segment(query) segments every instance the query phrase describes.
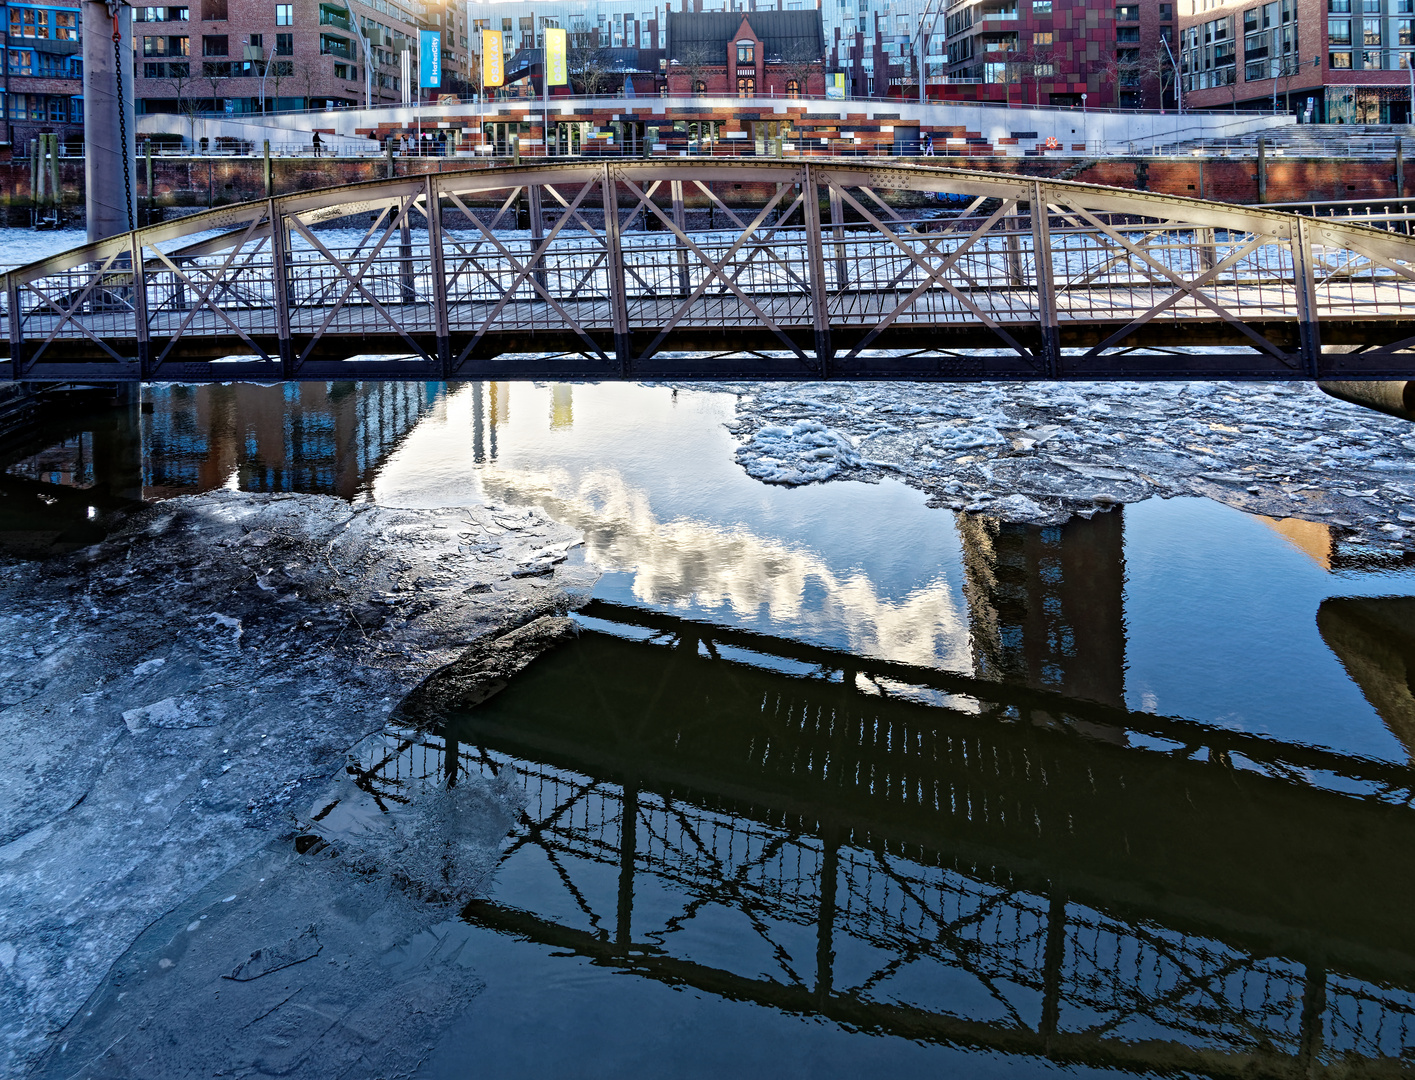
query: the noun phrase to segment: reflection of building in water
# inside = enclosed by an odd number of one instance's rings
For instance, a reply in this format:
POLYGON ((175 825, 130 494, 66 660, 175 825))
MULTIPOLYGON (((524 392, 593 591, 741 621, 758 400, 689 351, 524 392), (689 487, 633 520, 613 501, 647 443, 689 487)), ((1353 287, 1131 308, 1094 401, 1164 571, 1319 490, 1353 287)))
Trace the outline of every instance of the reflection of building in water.
POLYGON ((1322 636, 1384 722, 1415 761, 1415 597, 1388 597, 1380 598, 1327 598, 1319 607, 1316 620, 1322 636))
POLYGON ((568 384, 554 384, 551 389, 551 420, 550 425, 553 430, 560 429, 570 429, 573 425, 573 387, 568 384))
POLYGON ((510 384, 505 382, 494 382, 488 383, 474 382, 471 386, 473 418, 473 460, 480 465, 488 460, 496 461, 498 455, 497 428, 509 423, 510 384))
POLYGON ((144 482, 149 498, 210 489, 233 482, 243 490, 320 492, 350 498, 366 490, 385 459, 444 392, 438 383, 333 383, 291 383, 269 386, 246 384, 153 387, 146 392, 152 408, 143 414, 144 482))
POLYGON ((966 576, 965 586, 976 671, 980 676, 1062 691, 1069 696, 1117 705, 1123 702, 1125 637, 1123 599, 1124 571, 1122 511, 1117 509, 1055 527, 1035 528, 962 513, 957 516, 966 576))

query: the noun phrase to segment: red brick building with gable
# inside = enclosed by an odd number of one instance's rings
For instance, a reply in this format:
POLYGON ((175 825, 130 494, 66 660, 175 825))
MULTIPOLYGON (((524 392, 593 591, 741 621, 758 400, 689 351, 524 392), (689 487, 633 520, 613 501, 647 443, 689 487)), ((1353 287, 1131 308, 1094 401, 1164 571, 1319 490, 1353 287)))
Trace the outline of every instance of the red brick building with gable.
POLYGON ((819 10, 700 13, 694 12, 669 12, 667 23, 667 83, 670 96, 802 97, 825 94, 823 29, 819 10))

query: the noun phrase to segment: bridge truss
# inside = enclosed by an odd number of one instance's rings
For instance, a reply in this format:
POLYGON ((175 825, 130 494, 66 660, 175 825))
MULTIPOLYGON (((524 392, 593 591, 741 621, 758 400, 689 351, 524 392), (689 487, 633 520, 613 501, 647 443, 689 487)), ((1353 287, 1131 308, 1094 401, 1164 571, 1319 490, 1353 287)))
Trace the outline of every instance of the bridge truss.
POLYGON ((17 380, 446 379, 526 378, 1019 379, 1193 378, 1332 379, 1409 377, 1415 364, 1415 239, 1355 224, 1091 185, 870 161, 704 160, 544 163, 380 180, 225 207, 89 244, 8 274, 5 315, 10 377, 17 380), (713 212, 708 229, 695 223, 706 206, 713 212))

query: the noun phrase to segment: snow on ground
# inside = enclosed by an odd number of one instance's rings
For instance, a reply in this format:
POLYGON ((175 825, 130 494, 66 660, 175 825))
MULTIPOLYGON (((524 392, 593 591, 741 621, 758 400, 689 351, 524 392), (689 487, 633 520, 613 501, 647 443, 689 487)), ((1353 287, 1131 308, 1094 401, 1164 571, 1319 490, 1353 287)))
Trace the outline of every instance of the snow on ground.
POLYGON ((1192 383, 760 384, 725 387, 740 395, 734 430, 741 440, 737 458, 748 473, 768 482, 788 484, 895 476, 930 493, 937 505, 1047 525, 1155 496, 1203 495, 1243 510, 1280 518, 1295 517, 1334 525, 1350 542, 1415 549, 1415 424, 1338 401, 1307 383, 1192 383))

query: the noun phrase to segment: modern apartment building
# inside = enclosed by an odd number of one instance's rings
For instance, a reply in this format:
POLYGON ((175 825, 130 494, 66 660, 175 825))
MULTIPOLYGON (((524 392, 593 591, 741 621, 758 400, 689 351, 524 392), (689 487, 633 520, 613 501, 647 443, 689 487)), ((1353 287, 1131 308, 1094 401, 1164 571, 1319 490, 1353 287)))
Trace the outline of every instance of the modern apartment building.
POLYGON ((1354 123, 1411 123, 1411 65, 1415 50, 1415 0, 1273 0, 1267 3, 1182 0, 1185 10, 1181 12, 1182 84, 1186 109, 1275 108, 1291 112, 1305 122, 1354 123))
POLYGON ((30 140, 40 133, 56 132, 69 145, 82 141, 83 127, 82 67, 80 14, 77 3, 61 4, 8 3, 0 0, 0 26, 5 34, 3 79, 0 83, 0 114, 6 118, 1 143, 9 143, 14 154, 27 153, 30 140))
MULTIPOLYGON (((428 14, 421 0, 191 0, 190 5, 135 8, 134 34, 137 111, 191 114, 209 112, 252 113, 281 109, 326 108, 402 102, 404 91, 403 51, 408 50, 415 70, 418 52, 417 34, 428 14)), ((466 28, 443 22, 444 42, 450 29, 454 41, 466 28)), ((435 6, 433 12, 445 21, 445 9, 435 6)))
POLYGON ((1173 108, 1178 75, 1174 3, 1102 2, 1095 0, 957 0, 947 5, 937 28, 943 30, 945 81, 938 96, 1089 108, 1173 108))

